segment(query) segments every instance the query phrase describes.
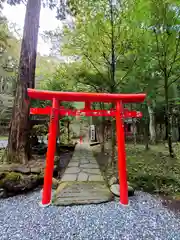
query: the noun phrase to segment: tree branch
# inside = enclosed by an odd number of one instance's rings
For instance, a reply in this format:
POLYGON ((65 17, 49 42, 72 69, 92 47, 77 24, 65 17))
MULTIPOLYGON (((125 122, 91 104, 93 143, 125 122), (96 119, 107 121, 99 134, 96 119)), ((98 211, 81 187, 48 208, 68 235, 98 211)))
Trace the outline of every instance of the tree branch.
MULTIPOLYGON (((109 64, 111 67, 111 63, 105 53, 104 51, 102 54, 102 55, 105 60, 106 60, 108 66, 109 64)), ((101 41, 102 43, 106 50, 107 48, 108 50, 109 45, 108 47, 107 44, 106 45, 103 39, 101 39, 101 41)), ((110 51, 109 54, 111 53, 110 51)))
POLYGON ((125 79, 132 70, 132 69, 134 65, 137 60, 137 58, 135 58, 130 68, 129 69, 121 79, 115 86, 116 87, 118 87, 121 82, 125 79))
POLYGON ((102 55, 105 60, 106 60, 108 66, 109 64, 111 67, 111 63, 108 58, 103 51, 102 55))
MULTIPOLYGON (((157 35, 156 29, 153 30, 155 34, 156 42, 157 52, 160 53, 159 41, 157 35)), ((158 53, 157 59, 158 57, 159 66, 161 70, 163 70, 163 66, 161 64, 160 57, 158 53)))
POLYGON ((98 87, 94 85, 89 83, 84 83, 82 84, 86 84, 86 85, 94 88, 97 93, 100 92, 98 88, 96 88, 98 87))
POLYGON ((88 56, 88 55, 84 53, 84 55, 87 59, 92 65, 100 75, 103 80, 106 81, 108 81, 106 79, 100 71, 93 62, 88 56))
POLYGON ((179 34, 176 46, 176 48, 173 60, 171 64, 169 65, 171 65, 168 75, 169 78, 172 71, 173 66, 174 64, 177 60, 178 51, 180 43, 180 32, 179 34))
POLYGON ((168 88, 174 83, 180 79, 180 75, 178 75, 178 77, 173 80, 168 84, 168 88))

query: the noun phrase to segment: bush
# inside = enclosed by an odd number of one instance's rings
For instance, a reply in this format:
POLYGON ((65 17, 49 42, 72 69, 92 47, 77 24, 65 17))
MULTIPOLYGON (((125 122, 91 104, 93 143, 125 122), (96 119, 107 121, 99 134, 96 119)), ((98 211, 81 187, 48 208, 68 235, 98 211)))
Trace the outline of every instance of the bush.
POLYGON ((46 125, 40 124, 42 125, 34 125, 32 129, 31 135, 34 136, 34 135, 37 136, 43 136, 47 135, 48 131, 48 127, 46 125))

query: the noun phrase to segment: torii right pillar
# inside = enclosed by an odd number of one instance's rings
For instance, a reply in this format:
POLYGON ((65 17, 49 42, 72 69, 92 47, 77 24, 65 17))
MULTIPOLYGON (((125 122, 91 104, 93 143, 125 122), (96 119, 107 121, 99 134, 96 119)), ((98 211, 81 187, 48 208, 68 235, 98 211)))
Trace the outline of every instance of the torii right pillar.
POLYGON ((118 173, 119 177, 120 195, 120 202, 124 205, 128 205, 128 188, 127 179, 126 160, 125 142, 124 129, 124 125, 122 117, 123 117, 123 107, 122 102, 118 101, 116 103, 116 124, 117 138, 118 156, 118 173))

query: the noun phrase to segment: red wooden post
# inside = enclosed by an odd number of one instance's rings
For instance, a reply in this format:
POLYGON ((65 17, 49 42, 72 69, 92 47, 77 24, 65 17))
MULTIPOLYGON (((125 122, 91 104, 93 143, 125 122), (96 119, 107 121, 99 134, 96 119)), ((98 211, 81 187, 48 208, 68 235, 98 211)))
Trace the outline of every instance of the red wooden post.
POLYGON ((48 143, 48 148, 46 158, 46 163, 44 179, 44 183, 42 199, 42 205, 49 205, 51 201, 52 180, 53 175, 54 163, 54 159, 56 147, 56 139, 58 123, 58 110, 59 104, 57 99, 55 98, 53 98, 51 113, 50 120, 49 132, 48 143))
POLYGON ((116 121, 117 137, 118 155, 118 172, 119 176, 120 192, 120 202, 125 205, 129 204, 128 203, 128 189, 127 182, 126 163, 126 159, 125 142, 124 129, 123 125, 122 116, 123 109, 122 104, 120 101, 117 101, 116 106, 116 121))
POLYGON ((85 101, 85 105, 84 109, 86 110, 90 110, 91 106, 91 103, 89 101, 85 101))

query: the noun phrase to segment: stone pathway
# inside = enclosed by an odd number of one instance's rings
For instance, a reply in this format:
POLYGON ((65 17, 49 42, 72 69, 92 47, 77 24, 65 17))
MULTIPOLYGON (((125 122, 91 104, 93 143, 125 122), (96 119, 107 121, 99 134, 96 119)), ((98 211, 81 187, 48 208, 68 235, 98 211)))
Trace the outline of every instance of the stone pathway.
POLYGON ((72 158, 61 180, 62 182, 67 181, 104 181, 100 171, 99 167, 95 158, 90 148, 89 143, 81 143, 83 144, 78 143, 75 148, 75 150, 72 158))
POLYGON ((54 205, 65 206, 79 204, 95 204, 105 202, 112 200, 112 195, 105 183, 100 171, 99 167, 89 145, 90 144, 86 142, 81 144, 79 143, 76 145, 74 153, 72 158, 66 169, 64 174, 62 177, 61 182, 54 196, 53 203, 54 205))

